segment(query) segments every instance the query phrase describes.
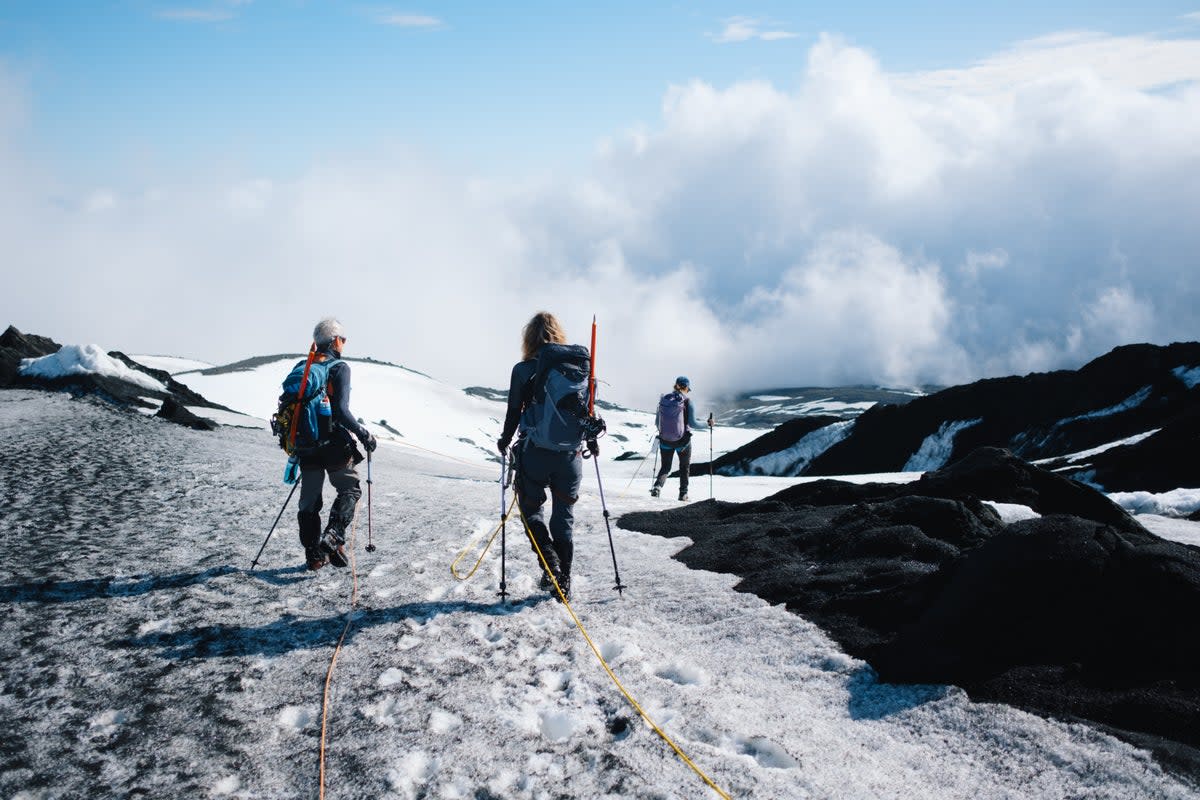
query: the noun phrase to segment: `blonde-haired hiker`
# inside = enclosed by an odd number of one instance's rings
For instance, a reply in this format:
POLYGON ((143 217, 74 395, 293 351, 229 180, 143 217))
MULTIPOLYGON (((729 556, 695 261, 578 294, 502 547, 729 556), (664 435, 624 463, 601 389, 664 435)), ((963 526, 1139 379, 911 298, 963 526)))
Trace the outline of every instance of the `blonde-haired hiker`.
POLYGON ((569 596, 571 584, 574 509, 582 479, 582 445, 586 438, 588 451, 595 457, 600 451, 595 437, 603 430, 603 421, 588 421, 587 408, 590 355, 586 347, 567 345, 564 330, 554 314, 538 311, 525 326, 522 337, 522 360, 512 367, 506 417, 497 446, 502 456, 506 455, 515 432, 521 434, 513 449, 515 468, 514 484, 519 507, 550 572, 542 575, 540 587, 551 589, 551 573, 565 596, 569 596), (552 509, 548 525, 543 515, 549 489, 552 509))

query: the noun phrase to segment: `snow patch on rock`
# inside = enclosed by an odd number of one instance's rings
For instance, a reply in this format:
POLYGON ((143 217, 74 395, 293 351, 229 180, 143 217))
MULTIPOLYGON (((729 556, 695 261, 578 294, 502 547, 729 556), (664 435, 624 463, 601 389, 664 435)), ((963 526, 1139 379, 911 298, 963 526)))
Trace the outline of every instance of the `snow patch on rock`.
POLYGON ((827 450, 848 436, 854 424, 854 420, 848 420, 829 425, 808 433, 790 447, 755 459, 747 465, 746 472, 753 475, 792 476, 799 475, 807 465, 827 450))
POLYGON ((65 345, 57 352, 43 357, 22 359, 19 369, 20 374, 31 377, 54 378, 93 374, 115 378, 148 390, 165 392, 166 388, 162 383, 141 372, 129 368, 122 362, 112 358, 97 344, 65 345))
POLYGON ((917 451, 908 459, 902 471, 907 472, 921 472, 937 470, 946 464, 953 450, 954 439, 958 433, 981 422, 982 417, 969 420, 949 421, 942 424, 936 432, 926 437, 917 451))
POLYGON ((1186 516, 1200 509, 1200 488, 1182 488, 1162 493, 1152 493, 1143 491, 1127 492, 1117 492, 1108 494, 1109 499, 1134 514, 1155 514, 1168 517, 1181 517, 1186 516))
POLYGON ((1190 389, 1200 383, 1200 366, 1190 367, 1190 368, 1181 366, 1172 370, 1173 374, 1190 389))

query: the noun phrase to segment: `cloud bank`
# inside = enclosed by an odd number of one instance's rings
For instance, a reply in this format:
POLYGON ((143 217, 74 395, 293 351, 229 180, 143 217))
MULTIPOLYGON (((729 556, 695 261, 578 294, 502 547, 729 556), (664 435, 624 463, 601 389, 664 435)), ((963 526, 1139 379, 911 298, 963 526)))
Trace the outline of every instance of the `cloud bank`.
POLYGON ((677 373, 691 376, 700 394, 795 385, 952 383, 988 376, 1075 366, 1122 343, 1195 339, 1200 328, 1200 148, 1200 41, 1073 34, 1022 45, 957 73, 890 74, 866 51, 824 36, 809 52, 795 91, 756 81, 719 88, 699 81, 668 89, 659 121, 635 133, 614 136, 580 175, 515 183, 464 175, 404 146, 368 156, 329 157, 294 180, 198 172, 193 183, 81 188, 45 164, 33 166, 21 143, 28 98, 9 72, 0 74, 0 237, 6 244, 5 322, 64 341, 225 361, 258 353, 302 350, 314 320, 335 313, 348 326, 351 352, 397 361, 458 384, 505 385, 524 320, 543 307, 561 315, 575 340, 585 341, 593 313, 601 320, 600 365, 609 398, 646 407, 677 373))

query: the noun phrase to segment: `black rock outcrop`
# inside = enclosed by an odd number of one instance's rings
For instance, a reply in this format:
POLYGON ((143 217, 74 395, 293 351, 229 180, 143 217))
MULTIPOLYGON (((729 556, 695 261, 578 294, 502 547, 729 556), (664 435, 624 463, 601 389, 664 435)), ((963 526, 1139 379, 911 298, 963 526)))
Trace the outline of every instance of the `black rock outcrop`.
POLYGON ((63 346, 48 338, 24 333, 10 325, 0 337, 0 388, 26 388, 67 392, 77 397, 93 396, 125 409, 152 409, 158 406, 157 416, 195 429, 208 430, 216 428, 216 424, 189 411, 185 406, 230 410, 210 401, 174 379, 169 373, 145 366, 116 351, 106 354, 131 369, 144 374, 163 384, 164 389, 153 389, 136 385, 112 376, 91 373, 48 378, 22 375, 19 370, 22 359, 43 357, 58 352, 63 346))
POLYGON ((914 483, 856 485, 827 479, 795 486, 759 502, 739 504, 709 501, 663 512, 626 514, 617 522, 621 527, 694 540, 676 556, 690 566, 740 575, 739 589, 785 605, 820 625, 849 652, 868 661, 887 681, 955 683, 977 699, 1005 702, 1047 714, 1090 720, 1148 749, 1177 770, 1200 777, 1200 638, 1191 633, 1200 614, 1200 549, 1158 539, 1101 494, 995 448, 985 448, 914 483), (1007 525, 984 500, 1025 504, 1046 515, 1007 525))
MULTIPOLYGON (((1200 341, 1163 346, 1139 344, 1120 347, 1078 369, 991 379, 949 388, 899 405, 877 405, 857 417, 849 433, 806 464, 799 474, 813 476, 902 471, 928 438, 942 433, 950 450, 946 462, 959 459, 982 445, 1003 447, 1028 460, 1059 459, 1051 466, 1112 491, 1144 490, 1155 491, 1200 486, 1200 460, 1194 457, 1200 438, 1200 385, 1194 382, 1200 366, 1200 341), (1158 429, 1159 433, 1138 442, 1090 456, 1070 456, 1158 429)), ((742 448, 756 457, 793 445, 800 435, 787 436, 782 426, 742 448)), ((693 464, 693 474, 704 474, 708 464, 693 464)), ((731 466, 738 460, 724 457, 731 466)))

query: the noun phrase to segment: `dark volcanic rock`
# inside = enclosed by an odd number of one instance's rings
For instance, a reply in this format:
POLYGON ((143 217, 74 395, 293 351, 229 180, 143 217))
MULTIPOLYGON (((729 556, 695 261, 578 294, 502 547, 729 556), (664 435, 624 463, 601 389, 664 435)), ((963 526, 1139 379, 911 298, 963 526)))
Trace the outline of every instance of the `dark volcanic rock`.
POLYGON ((1026 505, 1041 514, 1067 513, 1111 525, 1123 531, 1146 532, 1125 510, 1091 488, 1031 464, 1000 448, 983 447, 938 471, 928 473, 912 484, 854 484, 832 480, 824 480, 791 486, 769 498, 793 505, 825 505, 836 503, 885 500, 907 495, 915 495, 966 500, 977 499, 1026 505))
POLYGON ((828 480, 795 486, 759 502, 738 504, 709 501, 663 512, 624 514, 618 525, 664 536, 686 535, 695 541, 676 556, 690 566, 740 575, 739 589, 785 605, 822 626, 850 653, 869 661, 886 681, 957 683, 978 699, 1000 701, 1064 718, 1090 720, 1152 752, 1170 768, 1200 778, 1200 638, 1193 635, 1194 620, 1200 618, 1200 549, 1161 540, 1095 491, 1027 463, 998 448, 985 448, 914 483, 855 485, 828 480), (1026 504, 1048 515, 1005 526, 993 509, 977 498, 1026 504))
POLYGON ((17 387, 67 392, 76 397, 95 396, 113 405, 126 409, 150 409, 160 405, 157 415, 176 423, 201 430, 211 430, 218 426, 213 422, 196 416, 183 406, 188 405, 227 410, 224 406, 213 403, 176 380, 167 372, 147 367, 119 352, 108 352, 108 356, 121 362, 131 369, 141 372, 164 384, 164 390, 148 389, 111 376, 96 374, 69 375, 52 378, 32 377, 19 374, 21 359, 42 357, 58 352, 62 346, 48 338, 22 333, 10 325, 0 337, 0 388, 17 387))
POLYGON ((214 430, 219 426, 211 420, 199 417, 171 397, 167 397, 164 401, 156 416, 198 430, 214 430))
MULTIPOLYGON (((936 434, 945 423, 977 421, 955 434, 950 460, 958 459, 980 446, 1002 446, 1027 459, 1053 458, 1099 446, 1167 425, 1200 405, 1200 386, 1189 390, 1174 370, 1200 367, 1200 343, 1190 342, 1161 346, 1142 344, 1120 347, 1074 371, 1066 370, 983 380, 920 397, 904 405, 878 405, 858 416, 849 435, 812 460, 802 475, 832 475, 899 471, 919 449, 926 437, 936 434)), ((756 452, 763 448, 754 441, 746 446, 756 452)), ((1168 488, 1194 484, 1176 482, 1168 488)))
POLYGON ((16 384, 19 378, 18 368, 22 359, 40 357, 54 353, 61 349, 61 345, 48 338, 29 334, 23 334, 11 324, 0 336, 0 388, 10 387, 16 384))
POLYGON ((1091 457, 1073 473, 1104 487, 1105 491, 1137 491, 1164 492, 1179 488, 1200 488, 1200 422, 1200 386, 1192 388, 1193 404, 1191 408, 1166 424, 1155 434, 1135 444, 1119 446, 1091 457))

